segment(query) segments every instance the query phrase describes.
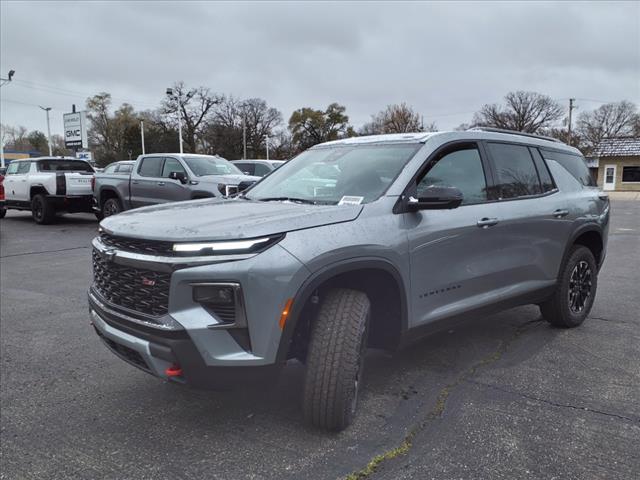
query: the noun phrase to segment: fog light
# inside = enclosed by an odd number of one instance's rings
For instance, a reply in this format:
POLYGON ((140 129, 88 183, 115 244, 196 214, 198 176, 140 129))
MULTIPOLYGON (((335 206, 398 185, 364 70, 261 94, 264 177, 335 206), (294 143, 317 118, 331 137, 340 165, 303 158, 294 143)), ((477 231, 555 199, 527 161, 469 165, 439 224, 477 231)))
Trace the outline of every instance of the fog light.
POLYGON ((194 286, 193 291, 193 297, 195 302, 217 305, 227 305, 235 303, 235 289, 233 286, 223 285, 200 285, 198 286, 194 286))

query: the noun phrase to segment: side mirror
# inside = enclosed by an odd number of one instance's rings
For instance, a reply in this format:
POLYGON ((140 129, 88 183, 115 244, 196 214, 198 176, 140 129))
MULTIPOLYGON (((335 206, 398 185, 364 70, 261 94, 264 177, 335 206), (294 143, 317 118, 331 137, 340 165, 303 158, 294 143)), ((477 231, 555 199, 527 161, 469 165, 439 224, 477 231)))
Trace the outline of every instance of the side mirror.
POLYGON ((433 186, 433 185, 421 190, 419 198, 410 196, 407 204, 410 211, 426 210, 431 209, 453 209, 459 207, 463 199, 463 195, 461 191, 454 187, 433 186))
POLYGON ((245 190, 257 182, 253 181, 243 181, 239 183, 238 187, 238 191, 241 192, 245 190))
POLYGON ((187 177, 185 172, 182 172, 174 171, 169 173, 169 177, 170 179, 177 180, 184 184, 187 182, 187 177))

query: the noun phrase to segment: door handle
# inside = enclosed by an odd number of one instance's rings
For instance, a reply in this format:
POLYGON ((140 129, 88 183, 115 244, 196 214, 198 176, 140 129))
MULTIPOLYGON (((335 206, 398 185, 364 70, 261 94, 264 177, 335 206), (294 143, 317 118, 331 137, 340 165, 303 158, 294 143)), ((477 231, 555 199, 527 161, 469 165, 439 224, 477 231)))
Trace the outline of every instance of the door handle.
POLYGON ((499 223, 498 219, 496 218, 489 218, 485 217, 477 221, 477 226, 483 228, 487 228, 495 225, 499 223))
POLYGON ((136 180, 134 180, 130 183, 135 184, 136 184, 136 185, 140 183, 136 180))
POLYGON ((553 212, 553 216, 557 218, 561 218, 567 216, 569 213, 569 211, 565 209, 558 209, 553 212))
POLYGON ((164 186, 165 184, 165 182, 158 182, 157 185, 160 186, 164 186))

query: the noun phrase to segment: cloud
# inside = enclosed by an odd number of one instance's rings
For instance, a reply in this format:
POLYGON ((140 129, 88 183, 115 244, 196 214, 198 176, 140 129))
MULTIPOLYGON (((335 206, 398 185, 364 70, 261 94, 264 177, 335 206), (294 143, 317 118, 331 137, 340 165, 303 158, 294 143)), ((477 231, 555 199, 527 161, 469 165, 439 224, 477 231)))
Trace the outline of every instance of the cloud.
MULTIPOLYGON (((450 2, 425 3, 309 2, 241 2, 237 3, 177 2, 1 2, 0 72, 16 69, 16 82, 2 89, 2 122, 44 130, 45 119, 37 104, 54 107, 52 130, 61 131, 61 116, 74 103, 82 105, 86 96, 102 91, 111 92, 117 104, 125 100, 142 110, 158 105, 166 88, 176 80, 241 97, 262 97, 288 117, 294 109, 306 106, 321 108, 334 101, 345 104, 352 121, 358 126, 389 103, 406 101, 424 115, 426 121, 436 121, 440 127, 451 128, 466 120, 484 103, 499 101, 508 91, 519 89, 540 91, 560 100, 570 97, 640 102, 640 10, 638 2, 604 3, 450 2)), ((579 101, 580 108, 591 109, 598 103, 579 101)))

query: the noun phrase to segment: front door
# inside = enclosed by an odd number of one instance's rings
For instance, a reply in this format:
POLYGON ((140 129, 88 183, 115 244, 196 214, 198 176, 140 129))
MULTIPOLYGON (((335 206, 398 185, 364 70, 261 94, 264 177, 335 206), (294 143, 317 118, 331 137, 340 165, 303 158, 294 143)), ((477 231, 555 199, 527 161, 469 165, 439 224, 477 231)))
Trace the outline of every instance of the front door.
POLYGON ((463 193, 463 202, 458 208, 449 210, 425 210, 404 214, 410 248, 412 315, 410 327, 425 325, 466 311, 486 302, 492 291, 498 288, 504 280, 503 269, 500 260, 502 241, 496 231, 495 204, 488 202, 487 183, 483 161, 478 147, 474 142, 448 148, 427 162, 428 171, 417 182, 417 196, 420 197, 421 188, 432 185, 456 187, 463 193))
POLYGON ((615 190, 616 172, 616 165, 605 165, 604 173, 604 177, 603 190, 607 191, 611 191, 615 190))
POLYGON ((184 167, 178 159, 173 157, 165 157, 165 159, 162 171, 162 179, 160 179, 158 183, 161 187, 160 196, 160 203, 179 201, 187 200, 191 198, 191 192, 188 186, 188 182, 186 169, 184 167), (185 176, 185 183, 183 183, 179 180, 171 179, 170 176, 172 172, 180 173, 185 176))

